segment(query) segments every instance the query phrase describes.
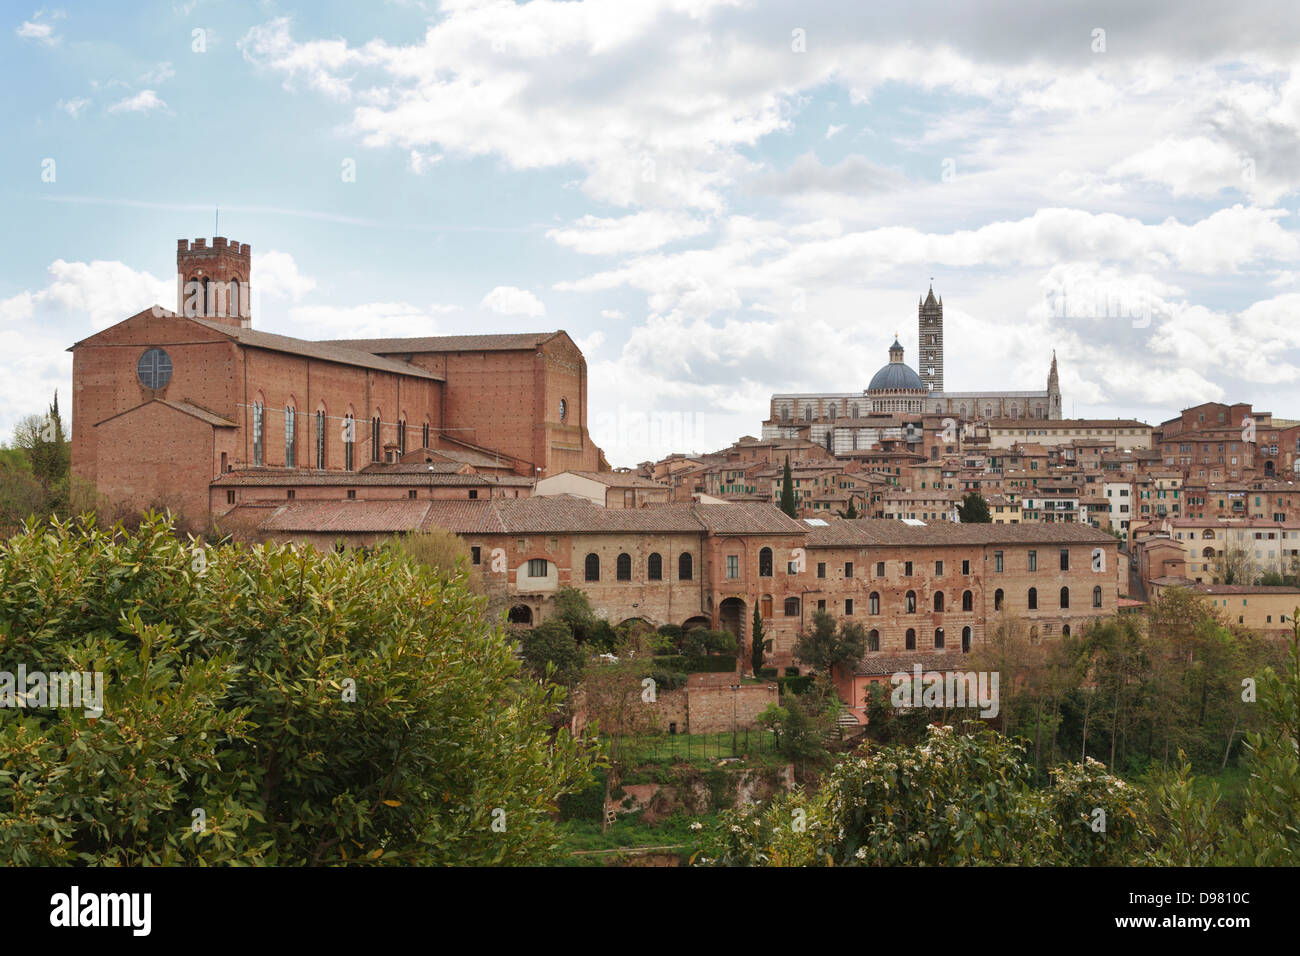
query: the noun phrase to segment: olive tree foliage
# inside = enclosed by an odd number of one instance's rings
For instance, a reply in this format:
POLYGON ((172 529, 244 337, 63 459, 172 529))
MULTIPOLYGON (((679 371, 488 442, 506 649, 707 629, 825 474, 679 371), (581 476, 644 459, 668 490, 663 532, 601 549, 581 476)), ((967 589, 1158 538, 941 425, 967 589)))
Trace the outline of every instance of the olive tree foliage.
POLYGON ((177 539, 166 519, 153 515, 135 532, 101 529, 92 518, 28 527, 0 545, 0 672, 83 671, 103 674, 103 713, 88 716, 81 707, 0 709, 0 865, 226 865, 533 864, 553 859, 558 841, 551 814, 558 797, 579 787, 594 759, 584 746, 547 725, 558 691, 522 676, 508 639, 483 617, 484 599, 469 592, 463 573, 441 574, 388 548, 366 558, 278 546, 206 548, 177 539))
POLYGON ((481 574, 474 568, 469 547, 460 536, 441 528, 432 529, 402 535, 390 541, 390 545, 397 548, 414 560, 446 575, 458 577, 478 595, 485 591, 481 574))
POLYGON ((695 856, 697 865, 899 865, 1099 864, 1126 862, 1150 850, 1150 834, 1143 795, 1093 762, 1056 768, 1052 787, 1036 790, 1023 744, 986 729, 957 734, 951 726, 932 726, 925 742, 917 746, 883 747, 839 762, 815 797, 798 792, 778 798, 759 811, 749 808, 726 813, 695 856))

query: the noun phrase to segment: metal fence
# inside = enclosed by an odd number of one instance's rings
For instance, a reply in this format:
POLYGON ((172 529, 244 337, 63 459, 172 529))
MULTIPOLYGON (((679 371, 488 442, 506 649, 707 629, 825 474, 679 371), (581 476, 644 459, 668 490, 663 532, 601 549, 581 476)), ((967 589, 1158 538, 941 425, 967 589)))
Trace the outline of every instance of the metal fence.
POLYGON ((625 763, 707 760, 754 757, 777 752, 777 739, 774 732, 754 727, 745 727, 731 731, 709 734, 665 734, 621 738, 611 741, 611 757, 625 763))

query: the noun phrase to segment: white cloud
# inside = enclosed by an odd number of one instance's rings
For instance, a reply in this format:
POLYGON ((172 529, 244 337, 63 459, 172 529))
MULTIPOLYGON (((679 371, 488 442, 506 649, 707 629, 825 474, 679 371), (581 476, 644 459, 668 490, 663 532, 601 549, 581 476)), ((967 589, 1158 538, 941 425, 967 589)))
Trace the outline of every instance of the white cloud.
POLYGON ((680 239, 701 235, 709 229, 708 221, 696 219, 684 214, 655 211, 647 211, 615 219, 584 216, 567 229, 552 229, 545 235, 559 244, 588 255, 611 255, 648 251, 680 239))
POLYGON ((431 153, 424 153, 413 148, 409 154, 408 167, 414 174, 421 175, 444 158, 441 154, 431 153))
POLYGON ((137 78, 136 83, 143 86, 151 86, 163 83, 175 76, 175 70, 171 62, 164 61, 147 70, 137 78))
POLYGON ((509 286, 498 286, 485 295, 481 303, 482 307, 501 315, 522 315, 536 317, 544 316, 546 311, 543 304, 532 292, 509 286))
POLYGON ((62 110, 75 119, 79 118, 82 112, 91 104, 91 100, 81 97, 75 97, 69 100, 59 100, 56 104, 56 108, 62 110))
POLYGON ((108 107, 108 112, 112 113, 127 112, 149 112, 156 109, 166 109, 166 103, 158 97, 154 90, 147 89, 139 92, 134 95, 121 100, 108 107))
MULTIPOLYGON (((325 339, 391 337, 414 337, 441 334, 437 317, 445 311, 447 307, 436 306, 424 307, 404 302, 362 303, 354 306, 304 305, 290 308, 285 324, 285 333, 313 340, 325 339)), ((258 321, 255 313, 254 322, 258 321)))
POLYGON ((847 127, 843 125, 830 124, 827 129, 824 137, 829 140, 842 131, 847 127))
POLYGON ((0 376, 0 440, 4 440, 20 417, 43 411, 56 389, 70 409, 71 355, 65 350, 73 343, 156 304, 169 308, 176 302, 174 280, 160 279, 116 261, 69 262, 59 258, 49 265, 47 282, 40 288, 25 290, 0 301, 0 353, 4 354, 5 375, 0 376))
MULTIPOLYGON (((261 297, 296 302, 316 287, 316 280, 301 273, 292 254, 274 250, 263 253, 253 253, 251 282, 255 299, 253 306, 255 310, 261 297)), ((254 311, 255 317, 259 311, 254 311)))
POLYGON ((31 40, 49 46, 54 46, 60 43, 62 38, 55 33, 53 24, 48 21, 65 18, 66 14, 61 10, 49 11, 42 9, 34 14, 31 19, 23 22, 15 31, 17 36, 26 40, 31 40))

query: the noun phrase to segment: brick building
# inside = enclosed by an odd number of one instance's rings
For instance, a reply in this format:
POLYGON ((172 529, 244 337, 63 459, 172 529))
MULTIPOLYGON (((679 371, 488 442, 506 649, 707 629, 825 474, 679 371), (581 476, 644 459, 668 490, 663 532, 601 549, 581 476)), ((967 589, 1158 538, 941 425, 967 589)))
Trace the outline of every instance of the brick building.
POLYGON ((746 639, 756 605, 772 643, 769 662, 779 667, 793 663, 791 649, 817 609, 868 628, 872 654, 961 652, 979 644, 1000 613, 1024 618, 1032 639, 1055 637, 1117 612, 1117 539, 1083 524, 955 524, 876 520, 790 519, 769 503, 697 504, 609 510, 577 497, 513 499, 313 502, 296 500, 259 513, 255 536, 329 547, 337 540, 368 546, 394 533, 443 527, 464 537, 490 591, 504 598, 516 623, 538 624, 552 613, 551 598, 560 587, 575 586, 587 593, 598 615, 615 623, 638 618, 650 623, 725 628, 746 639))
POLYGON ((609 467, 587 432, 587 370, 581 351, 564 332, 330 341, 310 341, 254 330, 249 307, 251 247, 219 238, 178 241, 176 311, 155 305, 73 345, 72 471, 117 504, 170 506, 194 525, 207 524, 229 505, 241 478, 271 469, 317 474, 316 493, 344 496, 354 474, 371 465, 436 463, 428 451, 474 453, 490 473, 504 464, 511 474, 529 479, 569 470, 602 471, 609 467))

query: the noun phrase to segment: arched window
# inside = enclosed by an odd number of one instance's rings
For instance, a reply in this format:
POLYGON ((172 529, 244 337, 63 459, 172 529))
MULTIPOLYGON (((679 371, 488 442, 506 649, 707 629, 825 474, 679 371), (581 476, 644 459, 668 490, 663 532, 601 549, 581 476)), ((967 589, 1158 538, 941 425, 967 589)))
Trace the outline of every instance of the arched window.
POLYGON ((973 593, 970 589, 963 592, 962 601, 962 611, 973 611, 973 593))
POLYGON ((971 645, 972 629, 969 625, 962 628, 962 653, 969 653, 971 645))
POLYGON ((264 408, 262 403, 259 399, 253 403, 253 465, 259 467, 263 465, 264 449, 264 408))
POLYGON ((679 557, 678 575, 680 580, 692 580, 693 576, 693 561, 691 553, 682 553, 679 557))
POLYGON ((800 599, 795 597, 787 597, 784 603, 784 614, 788 617, 797 617, 800 613, 800 599))
POLYGON ((598 555, 594 553, 590 553, 586 556, 585 563, 585 581, 600 581, 600 559, 598 555))
POLYGON ((342 435, 345 457, 345 470, 350 471, 354 470, 355 462, 354 452, 356 431, 355 420, 351 411, 346 414, 343 422, 342 435))
POLYGON ((769 577, 773 576, 773 553, 771 548, 765 547, 759 551, 759 576, 764 577, 769 577))
POLYGON ((1060 607, 1064 609, 1070 607, 1070 595, 1068 587, 1062 587, 1060 590, 1060 607))
POLYGON ((916 613, 916 592, 908 590, 905 596, 905 613, 912 614, 916 613))
POLYGON ((873 629, 868 633, 867 648, 868 652, 879 652, 879 630, 873 629))
POLYGON ((1004 592, 1000 588, 995 591, 994 602, 995 611, 1001 611, 1003 606, 1004 592))
POLYGON ((404 413, 399 419, 397 429, 397 441, 399 454, 404 456, 407 449, 406 432, 408 427, 404 413))
POLYGON ((939 650, 944 648, 944 629, 941 627, 935 629, 934 636, 934 649, 939 650))
POLYGON ((906 632, 905 637, 905 650, 916 650, 916 630, 908 628, 906 632))
POLYGON ((618 580, 628 581, 631 580, 631 570, 632 564, 630 556, 626 553, 620 553, 617 559, 616 566, 616 576, 618 580))
POLYGON ((422 448, 429 448, 430 430, 430 424, 426 421, 422 427, 422 448))
POLYGON ((943 592, 939 591, 934 593, 933 603, 935 612, 944 612, 944 596, 943 592))
POLYGON ((296 411, 292 405, 287 405, 285 409, 285 460, 286 468, 296 468, 296 411))
POLYGON ((1032 587, 1028 589, 1027 598, 1027 606, 1029 610, 1035 610, 1038 608, 1037 599, 1037 592, 1036 588, 1032 587))
POLYGON ((1101 586, 1095 586, 1093 590, 1093 608, 1101 608, 1103 605, 1103 596, 1101 586))
POLYGON ((234 317, 245 317, 248 313, 239 278, 232 278, 228 285, 227 315, 234 317))
POLYGON ((1071 633, 1070 625, 1065 623, 1062 627, 1062 635, 1065 637, 1069 637, 1071 633))
POLYGON ((1215 549, 1212 547, 1205 547, 1202 552, 1202 557, 1207 559, 1211 559, 1215 557, 1215 549))
POLYGON ((649 580, 662 580, 663 574, 663 565, 662 556, 657 552, 651 554, 648 559, 647 571, 649 580))
POLYGON ((565 398, 561 398, 559 402, 559 421, 563 424, 567 418, 567 401, 565 398))
POLYGON ((872 591, 869 596, 869 614, 874 615, 878 615, 880 612, 880 593, 872 591))
POLYGON ((326 411, 323 406, 316 411, 315 418, 315 431, 314 440, 316 455, 316 468, 321 469, 325 468, 326 454, 325 432, 327 419, 326 411))
POLYGON ((371 458, 372 462, 377 462, 381 461, 382 448, 382 416, 377 414, 371 420, 371 458))

